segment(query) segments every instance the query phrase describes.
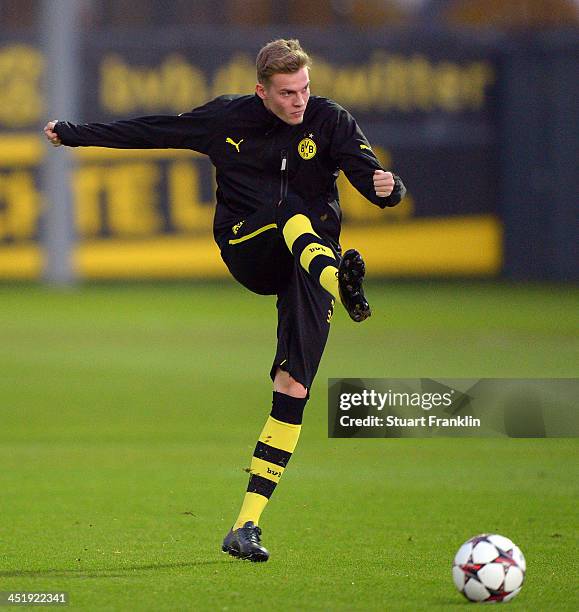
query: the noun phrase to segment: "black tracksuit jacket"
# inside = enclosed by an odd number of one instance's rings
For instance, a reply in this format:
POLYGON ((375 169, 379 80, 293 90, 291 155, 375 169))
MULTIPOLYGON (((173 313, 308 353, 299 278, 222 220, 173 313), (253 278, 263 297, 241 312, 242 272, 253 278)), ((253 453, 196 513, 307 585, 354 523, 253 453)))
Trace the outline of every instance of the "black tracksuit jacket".
POLYGON ((367 140, 351 115, 337 103, 325 98, 311 95, 301 125, 288 125, 267 110, 258 95, 224 95, 179 116, 149 116, 109 123, 73 124, 59 120, 54 129, 64 145, 136 149, 162 148, 189 149, 208 155, 216 168, 217 190, 217 204, 214 221, 214 236, 220 247, 231 227, 260 208, 277 204, 280 198, 281 175, 280 170, 282 155, 287 158, 287 180, 289 193, 302 199, 313 214, 324 215, 332 211, 340 217, 336 179, 341 169, 355 188, 371 202, 383 208, 399 203, 406 191, 400 177, 395 177, 395 189, 387 199, 376 196, 373 184, 373 172, 382 168, 367 140), (308 138, 306 157, 300 154, 300 144, 308 138))

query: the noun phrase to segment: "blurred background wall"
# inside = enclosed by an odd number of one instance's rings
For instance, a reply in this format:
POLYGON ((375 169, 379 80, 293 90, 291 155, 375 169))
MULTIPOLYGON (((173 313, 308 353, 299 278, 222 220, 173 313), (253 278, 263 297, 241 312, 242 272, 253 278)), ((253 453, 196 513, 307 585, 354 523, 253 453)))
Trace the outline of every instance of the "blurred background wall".
MULTIPOLYGON (((46 92, 56 66, 50 65, 42 36, 49 13, 41 0, 0 0, 0 279, 41 279, 46 266, 45 240, 48 205, 41 172, 48 155, 62 155, 63 149, 52 150, 43 142, 41 130, 48 119, 58 118, 81 122, 114 120, 139 115, 184 112, 222 93, 252 93, 255 84, 254 57, 261 45, 277 37, 297 37, 313 56, 312 93, 332 97, 356 116, 381 160, 405 179, 410 193, 402 205, 383 212, 365 201, 341 176, 340 181, 344 219, 343 246, 358 246, 375 276, 479 276, 513 279, 579 280, 578 149, 579 50, 578 5, 574 0, 259 0, 192 1, 178 0, 68 0, 78 11, 79 52, 74 54, 79 86, 66 94, 76 100, 77 116, 56 117, 46 92)), ((210 238, 215 184, 209 160, 188 151, 122 151, 75 148, 69 184, 74 198, 72 264, 78 278, 179 278, 218 277, 227 273, 210 238)))

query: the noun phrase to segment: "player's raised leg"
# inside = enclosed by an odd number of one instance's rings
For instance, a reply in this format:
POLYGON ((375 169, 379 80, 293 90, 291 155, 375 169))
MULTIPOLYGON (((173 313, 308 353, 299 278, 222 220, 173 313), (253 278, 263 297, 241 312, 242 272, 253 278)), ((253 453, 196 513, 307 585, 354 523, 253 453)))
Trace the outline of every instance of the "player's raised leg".
POLYGON ((280 231, 288 248, 304 270, 337 300, 341 301, 351 318, 360 323, 372 314, 362 288, 365 272, 365 266, 361 255, 355 250, 347 251, 341 261, 332 248, 329 242, 314 230, 306 208, 296 198, 285 201, 280 204, 277 222, 280 231))

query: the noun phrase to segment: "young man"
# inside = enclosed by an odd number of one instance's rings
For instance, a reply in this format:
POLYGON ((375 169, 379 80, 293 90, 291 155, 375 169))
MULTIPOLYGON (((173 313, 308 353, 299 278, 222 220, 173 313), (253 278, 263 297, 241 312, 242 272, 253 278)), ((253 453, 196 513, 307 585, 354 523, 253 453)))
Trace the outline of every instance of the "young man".
POLYGON ((125 148, 185 148, 207 154, 216 168, 218 190, 213 233, 224 261, 232 275, 249 290, 259 294, 277 295, 278 324, 277 349, 271 371, 274 387, 272 409, 252 456, 249 483, 238 519, 223 541, 222 550, 235 557, 256 561, 266 561, 270 555, 261 543, 258 521, 295 448, 300 433, 304 408, 326 343, 335 301, 341 301, 353 321, 359 322, 370 316, 370 308, 361 287, 366 268, 359 252, 350 249, 342 257, 339 242, 341 216, 336 185, 339 170, 343 170, 352 184, 371 202, 383 208, 399 203, 406 191, 401 179, 383 170, 352 116, 335 102, 321 97, 310 97, 309 58, 297 40, 275 40, 261 49, 257 57, 257 83, 254 95, 225 95, 180 116, 152 116, 104 124, 97 123, 77 125, 62 121, 50 121, 43 131, 53 145, 125 148))

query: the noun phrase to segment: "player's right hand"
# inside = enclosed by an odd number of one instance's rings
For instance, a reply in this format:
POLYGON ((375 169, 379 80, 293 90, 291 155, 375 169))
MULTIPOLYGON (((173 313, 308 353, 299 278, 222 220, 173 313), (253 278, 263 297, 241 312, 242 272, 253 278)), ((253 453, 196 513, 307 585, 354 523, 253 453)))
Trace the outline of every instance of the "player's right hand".
POLYGON ((46 136, 46 138, 50 141, 53 146, 58 146, 63 145, 57 134, 54 130, 54 128, 57 122, 56 120, 52 121, 49 121, 44 128, 44 132, 46 136))

